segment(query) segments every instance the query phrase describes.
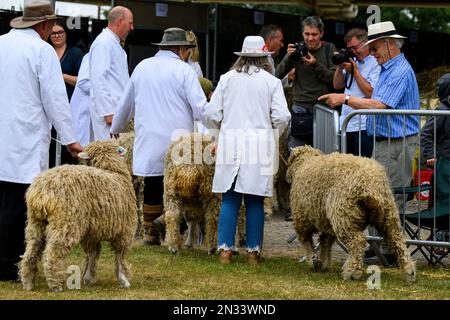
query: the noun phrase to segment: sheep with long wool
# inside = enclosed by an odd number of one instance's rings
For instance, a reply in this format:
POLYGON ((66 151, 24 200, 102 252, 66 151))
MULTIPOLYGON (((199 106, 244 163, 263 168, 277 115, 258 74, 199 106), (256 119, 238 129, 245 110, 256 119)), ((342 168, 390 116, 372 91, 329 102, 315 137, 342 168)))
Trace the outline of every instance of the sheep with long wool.
POLYGON ((324 155, 320 151, 309 146, 293 148, 288 162, 287 179, 291 184, 290 202, 294 221, 294 228, 307 253, 307 262, 313 266, 315 270, 327 270, 330 262, 331 247, 336 238, 345 244, 349 251, 349 255, 343 267, 342 276, 345 280, 361 278, 363 271, 363 261, 366 239, 363 230, 369 225, 375 226, 383 236, 391 250, 397 255, 400 267, 408 281, 414 281, 416 272, 415 264, 406 248, 401 230, 399 214, 384 167, 372 159, 345 154, 335 153, 324 155), (312 237, 314 233, 320 233, 320 258, 315 254, 312 237))
POLYGON ((89 144, 79 156, 88 160, 90 166, 78 165, 65 165, 51 169, 37 176, 26 192, 27 213, 26 240, 26 249, 19 266, 19 272, 24 289, 32 291, 37 271, 37 264, 42 254, 44 271, 49 288, 53 291, 62 291, 65 280, 64 260, 74 246, 80 243, 85 255, 83 278, 85 285, 95 282, 96 267, 101 247, 101 241, 109 241, 115 254, 116 275, 120 285, 125 288, 130 287, 129 270, 124 258, 132 243, 137 222, 135 194, 130 174, 123 159, 123 149, 119 147, 118 142, 111 141, 96 141, 89 144))

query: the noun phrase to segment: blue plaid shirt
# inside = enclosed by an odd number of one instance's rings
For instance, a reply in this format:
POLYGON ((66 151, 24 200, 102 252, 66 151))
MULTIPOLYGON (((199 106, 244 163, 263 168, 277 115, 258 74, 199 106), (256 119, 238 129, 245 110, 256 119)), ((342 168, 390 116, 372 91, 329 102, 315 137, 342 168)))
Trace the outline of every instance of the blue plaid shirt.
MULTIPOLYGON (((372 99, 378 100, 386 105, 388 109, 399 109, 420 110, 420 104, 418 86, 414 71, 402 53, 381 66, 381 71, 379 79, 372 93, 372 99)), ((418 116, 412 116, 394 115, 390 116, 384 115, 382 116, 367 116, 366 129, 368 135, 374 135, 374 117, 376 123, 375 136, 396 138, 413 135, 418 133, 420 128, 418 116)))

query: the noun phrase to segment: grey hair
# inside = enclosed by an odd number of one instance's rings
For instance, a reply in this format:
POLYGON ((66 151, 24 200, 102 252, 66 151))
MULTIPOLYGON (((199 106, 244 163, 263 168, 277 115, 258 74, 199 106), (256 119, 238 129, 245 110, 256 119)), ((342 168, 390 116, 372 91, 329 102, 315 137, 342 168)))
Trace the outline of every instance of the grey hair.
POLYGON ((317 28, 322 32, 324 31, 324 24, 322 20, 319 17, 315 16, 309 16, 302 21, 302 31, 304 30, 305 26, 309 26, 317 28))
POLYGON ((267 57, 248 57, 240 56, 231 68, 231 70, 235 70, 240 73, 240 72, 244 72, 248 74, 252 74, 249 71, 250 66, 255 66, 256 68, 255 72, 259 72, 262 69, 270 73, 271 73, 272 67, 267 57))
POLYGON ((260 36, 266 41, 266 40, 275 36, 277 32, 278 31, 282 32, 282 30, 280 26, 272 24, 264 26, 263 26, 260 32, 260 36))
POLYGON ((394 39, 395 44, 398 49, 401 49, 404 43, 404 40, 402 39, 394 39))
POLYGON ((390 41, 391 40, 392 40, 395 46, 400 50, 404 43, 404 40, 402 39, 395 38, 389 37, 387 39, 386 37, 384 41, 386 42, 386 43, 390 41))

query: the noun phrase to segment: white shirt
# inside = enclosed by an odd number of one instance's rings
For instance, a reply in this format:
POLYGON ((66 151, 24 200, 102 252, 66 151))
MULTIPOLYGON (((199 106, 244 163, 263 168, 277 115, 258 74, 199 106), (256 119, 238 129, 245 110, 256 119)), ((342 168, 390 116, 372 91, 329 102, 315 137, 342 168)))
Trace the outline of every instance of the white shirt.
POLYGON ((209 128, 220 128, 213 186, 213 192, 223 193, 229 190, 236 177, 235 191, 242 193, 264 196, 272 196, 273 182, 273 176, 278 169, 278 135, 271 129, 278 129, 279 135, 287 126, 291 117, 284 94, 281 81, 264 70, 255 73, 256 68, 252 66, 249 74, 232 70, 221 76, 220 80, 210 102, 205 109, 205 119, 209 128))
POLYGON ((91 103, 90 98, 90 92, 91 84, 89 78, 89 58, 87 53, 83 58, 79 71, 75 88, 70 102, 74 127, 77 139, 83 147, 89 144, 93 139, 91 127, 90 108, 91 103))
POLYGON ((202 113, 206 104, 206 98, 202 90, 197 76, 190 66, 183 61, 172 51, 160 50, 155 56, 144 60, 137 65, 118 105, 111 129, 111 133, 119 133, 123 131, 134 114, 134 122, 135 136, 133 162, 133 173, 138 176, 160 176, 164 174, 164 158, 169 145, 176 138, 172 135, 194 131, 194 120, 202 120, 202 113))
POLYGON ((1 77, 0 86, 0 119, 0 181, 28 184, 40 173, 48 168, 50 135, 51 122, 56 129, 63 145, 71 144, 75 142, 70 109, 59 60, 53 47, 41 39, 38 33, 29 27, 28 29, 13 29, 7 34, 0 36, 0 73, 1 77))
POLYGON ((129 78, 127 59, 126 53, 120 45, 120 40, 118 36, 108 28, 104 28, 101 34, 97 36, 91 47, 89 56, 90 70, 89 77, 91 81, 91 117, 95 140, 106 140, 110 138, 110 126, 106 124, 104 117, 115 113, 117 104, 124 90, 129 78))
MULTIPOLYGON (((362 77, 369 82, 373 89, 378 81, 381 69, 376 60, 372 55, 368 55, 366 58, 361 61, 356 61, 357 65, 362 77)), ((350 121, 347 126, 347 132, 353 132, 366 130, 366 115, 358 115, 353 117, 350 121)), ((353 96, 361 98, 370 98, 366 97, 359 87, 355 79, 354 78, 352 84, 348 90, 346 87, 344 93, 353 96)), ((343 103, 340 119, 341 128, 344 120, 347 115, 355 111, 356 110, 347 105, 343 103)), ((344 69, 343 70, 344 78, 346 73, 344 69)), ((349 77, 348 81, 350 81, 350 74, 349 77)))
POLYGON ((187 63, 191 66, 199 78, 204 76, 200 65, 199 62, 188 59, 187 63))

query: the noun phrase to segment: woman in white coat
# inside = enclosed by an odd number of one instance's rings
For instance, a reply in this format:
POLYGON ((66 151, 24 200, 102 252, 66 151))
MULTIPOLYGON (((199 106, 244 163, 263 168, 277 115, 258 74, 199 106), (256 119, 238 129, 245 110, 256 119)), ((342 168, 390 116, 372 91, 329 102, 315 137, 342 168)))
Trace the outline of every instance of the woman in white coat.
POLYGON ((209 104, 205 110, 205 119, 209 128, 220 129, 219 134, 213 192, 222 194, 222 204, 219 218, 218 247, 221 251, 219 261, 226 264, 231 262, 232 250, 235 250, 235 236, 238 212, 243 196, 246 207, 246 235, 247 261, 252 264, 258 263, 262 243, 264 224, 263 198, 272 196, 273 176, 277 169, 278 150, 276 144, 279 134, 287 127, 290 117, 281 82, 270 73, 271 67, 266 57, 271 53, 264 50, 264 39, 258 36, 249 36, 245 38, 241 52, 235 52, 239 57, 230 71, 222 75, 209 104))

